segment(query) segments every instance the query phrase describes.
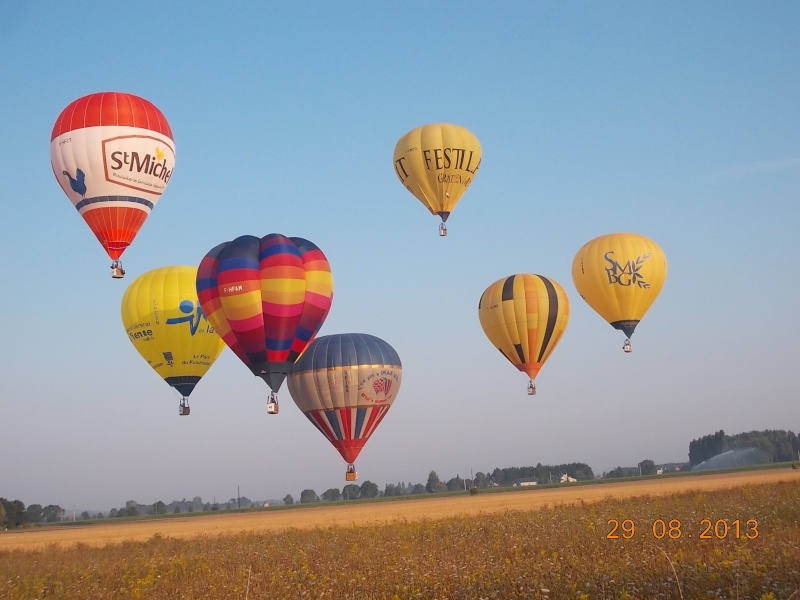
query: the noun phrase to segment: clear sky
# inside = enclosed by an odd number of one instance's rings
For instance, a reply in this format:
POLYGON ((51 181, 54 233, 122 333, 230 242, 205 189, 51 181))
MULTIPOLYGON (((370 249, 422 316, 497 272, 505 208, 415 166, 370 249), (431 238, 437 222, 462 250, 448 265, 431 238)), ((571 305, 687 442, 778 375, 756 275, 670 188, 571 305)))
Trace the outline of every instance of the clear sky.
POLYGON ((310 239, 329 256, 335 283, 334 305, 319 335, 362 331, 389 341, 403 360, 403 383, 395 404, 356 462, 361 483, 425 482, 432 469, 444 480, 500 467, 586 462, 599 474, 619 466, 687 460, 690 440, 723 429, 730 434, 759 429, 800 429, 800 317, 800 235, 800 2, 556 2, 177 2, 136 4, 12 0, 0 3, 0 176, 5 199, 0 224, 0 497, 67 508, 107 510, 133 500, 144 503, 202 496, 204 500, 262 499, 344 487, 344 460, 295 407, 284 383, 278 417, 264 411, 268 389, 227 348, 191 395, 192 416, 178 416, 178 396, 139 356, 123 331, 119 305, 126 287, 139 273, 168 264, 197 264, 211 247, 244 234, 280 233, 310 239), (126 279, 110 279, 107 256, 54 180, 49 161, 49 134, 60 111, 75 98, 98 91, 125 91, 148 98, 164 112, 174 132, 177 159, 173 179, 124 258, 126 279), (662 293, 636 331, 632 355, 620 351, 624 338, 581 301, 571 280, 571 258, 584 243, 601 234, 632 230, 655 239, 667 255, 670 270, 662 293), (565 335, 537 378, 538 395, 526 395, 526 379, 492 347, 478 324, 477 301, 489 283, 519 271, 541 274, 560 282, 571 298, 572 314, 565 335), (391 163, 396 140, 413 127, 437 121, 459 123, 474 132, 484 148, 481 169, 448 221, 449 237, 439 238, 436 219, 398 182, 391 163))

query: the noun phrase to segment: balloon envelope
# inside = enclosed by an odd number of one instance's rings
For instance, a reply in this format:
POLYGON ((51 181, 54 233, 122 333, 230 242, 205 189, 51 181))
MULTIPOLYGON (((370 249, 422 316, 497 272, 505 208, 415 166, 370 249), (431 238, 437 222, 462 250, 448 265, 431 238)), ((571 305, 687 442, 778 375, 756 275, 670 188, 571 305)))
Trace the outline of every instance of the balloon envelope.
POLYGON ((526 373, 532 381, 549 357, 560 340, 568 324, 570 307, 566 292, 556 281, 539 275, 522 273, 503 278, 490 285, 480 298, 478 312, 481 325, 486 335, 494 346, 519 370, 526 373))
POLYGON ((116 92, 103 92, 85 96, 70 103, 57 118, 51 134, 50 153, 53 172, 60 186, 112 259, 117 260, 131 243, 170 181, 175 163, 175 150, 171 129, 162 112, 149 101, 131 94, 116 92))
POLYGON ((435 215, 439 215, 444 223, 463 194, 473 181, 481 163, 482 153, 480 144, 476 136, 462 126, 444 123, 434 123, 415 128, 400 138, 396 145, 393 158, 395 171, 401 183, 435 215))
POLYGON ((575 255, 572 266, 573 282, 578 292, 588 305, 615 328, 622 331, 630 338, 638 324, 655 300, 662 289, 667 273, 667 260, 661 248, 651 239, 635 233, 612 233, 595 238, 583 246, 575 255))
POLYGON ((348 333, 318 337, 294 365, 288 379, 288 389, 298 407, 339 452, 345 461, 352 464, 395 400, 402 380, 402 366, 396 351, 382 339, 368 334, 348 333))
POLYGON ((190 266, 168 266, 152 270, 141 275, 132 282, 124 293, 121 304, 121 318, 128 337, 138 352, 161 377, 184 397, 188 397, 224 348, 224 344, 204 315, 198 301, 195 286, 197 268, 190 266))
POLYGON ((224 341, 254 374, 264 379, 273 392, 277 392, 293 364, 319 331, 330 309, 333 295, 333 281, 329 263, 322 251, 308 240, 273 233, 263 237, 243 236, 217 246, 207 253, 199 266, 197 278, 197 292, 203 311, 224 341))

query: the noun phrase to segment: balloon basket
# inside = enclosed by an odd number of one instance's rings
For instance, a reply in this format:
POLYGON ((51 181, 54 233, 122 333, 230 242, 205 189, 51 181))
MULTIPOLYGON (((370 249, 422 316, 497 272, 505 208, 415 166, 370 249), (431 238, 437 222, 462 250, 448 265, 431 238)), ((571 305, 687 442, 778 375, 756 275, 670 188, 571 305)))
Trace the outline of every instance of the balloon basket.
POLYGON ((122 267, 120 261, 114 261, 111 265, 111 277, 115 279, 120 279, 124 277, 126 271, 122 267))
POLYGON ((267 413, 273 415, 279 413, 279 406, 277 400, 277 394, 273 391, 267 404, 267 413))

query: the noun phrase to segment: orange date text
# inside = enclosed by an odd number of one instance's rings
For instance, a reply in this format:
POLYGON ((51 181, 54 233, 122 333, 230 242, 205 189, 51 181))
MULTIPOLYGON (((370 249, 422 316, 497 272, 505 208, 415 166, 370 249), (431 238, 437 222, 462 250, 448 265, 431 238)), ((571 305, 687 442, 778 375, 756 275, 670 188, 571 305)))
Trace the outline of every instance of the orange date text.
POLYGON ((611 540, 640 538, 661 539, 672 539, 691 538, 703 540, 743 539, 754 539, 759 536, 758 519, 702 519, 698 522, 687 522, 680 519, 657 519, 653 521, 639 522, 632 519, 608 519, 606 538, 611 540))

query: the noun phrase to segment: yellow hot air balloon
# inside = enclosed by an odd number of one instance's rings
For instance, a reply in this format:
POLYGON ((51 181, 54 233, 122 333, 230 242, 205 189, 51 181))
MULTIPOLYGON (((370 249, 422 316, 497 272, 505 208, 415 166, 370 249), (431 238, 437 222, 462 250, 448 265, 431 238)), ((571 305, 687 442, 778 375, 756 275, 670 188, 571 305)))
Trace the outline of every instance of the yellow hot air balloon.
POLYGON ((168 266, 152 270, 139 276, 130 284, 122 298, 121 309, 122 322, 129 338, 138 352, 165 381, 182 395, 179 405, 179 415, 189 415, 188 396, 219 355, 226 345, 206 319, 199 304, 196 289, 197 266, 168 266))
POLYGON ((394 153, 394 168, 401 183, 435 215, 439 215, 442 221, 439 229, 441 237, 448 234, 445 222, 458 201, 473 181, 480 166, 482 154, 480 144, 476 136, 462 126, 444 123, 434 123, 415 128, 398 139, 394 153))
POLYGON ((534 379, 562 337, 569 319, 570 307, 566 291, 554 280, 536 274, 516 274, 498 280, 487 288, 481 297, 478 310, 481 326, 491 342, 516 368, 529 376, 528 392, 531 396, 536 393, 534 379))
POLYGON ((662 289, 667 273, 667 260, 661 248, 651 239, 635 233, 612 233, 595 238, 583 246, 577 253, 573 261, 572 274, 575 287, 587 304, 616 329, 623 331, 628 336, 622 349, 626 352, 631 352, 630 338, 638 324, 655 300, 662 289))

